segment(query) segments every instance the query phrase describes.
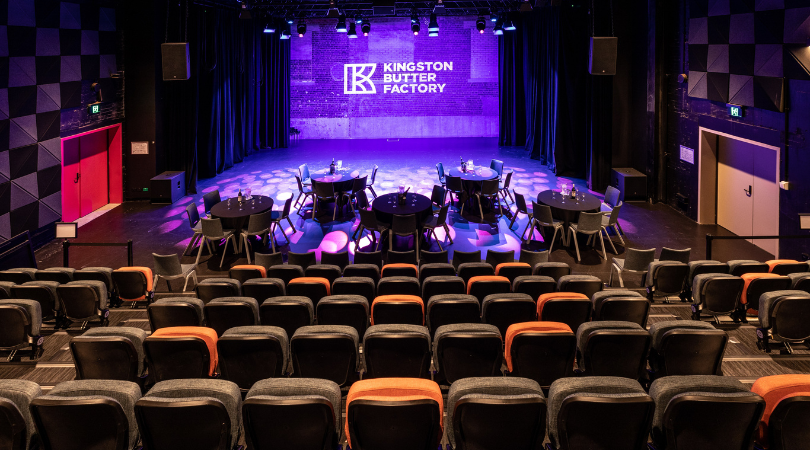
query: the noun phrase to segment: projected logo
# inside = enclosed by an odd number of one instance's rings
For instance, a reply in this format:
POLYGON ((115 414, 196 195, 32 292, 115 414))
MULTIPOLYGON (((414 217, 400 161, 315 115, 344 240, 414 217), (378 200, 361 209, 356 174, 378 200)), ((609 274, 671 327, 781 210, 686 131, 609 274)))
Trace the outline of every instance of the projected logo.
MULTIPOLYGON (((383 94, 408 94, 443 93, 447 84, 437 82, 437 73, 453 71, 453 62, 427 62, 391 63, 383 63, 383 75, 382 80, 376 80, 383 84, 383 94)), ((344 64, 344 94, 377 94, 375 81, 370 78, 376 73, 377 63, 365 63, 363 64, 344 64)))
POLYGON ((376 70, 376 63, 369 63, 365 64, 344 64, 344 94, 373 94, 377 93, 375 83, 370 79, 376 70))

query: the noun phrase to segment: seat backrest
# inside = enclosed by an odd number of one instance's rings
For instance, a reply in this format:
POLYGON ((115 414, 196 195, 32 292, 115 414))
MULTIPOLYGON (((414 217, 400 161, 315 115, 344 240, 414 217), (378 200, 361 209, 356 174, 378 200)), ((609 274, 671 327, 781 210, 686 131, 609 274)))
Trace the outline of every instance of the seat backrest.
POLYGON ((461 178, 453 176, 448 175, 445 179, 447 189, 452 192, 459 192, 463 191, 463 186, 461 178))
POLYGON ((359 370, 359 336, 354 328, 348 326, 332 325, 303 326, 295 332, 290 341, 293 370, 297 377, 316 378, 330 380, 341 386, 349 384, 355 379, 359 370))
POLYGON ((67 270, 59 270, 63 268, 49 268, 51 269, 39 270, 35 271, 35 279, 43 281, 55 281, 61 284, 66 284, 73 280, 73 269, 67 270))
POLYGON ((214 375, 218 360, 216 345, 218 338, 216 331, 210 328, 200 327, 168 327, 155 330, 144 342, 144 347, 150 374, 156 381, 184 378, 202 378, 214 375))
POLYGON ((173 276, 182 274, 182 270, 179 258, 176 254, 166 255, 161 255, 154 253, 152 253, 154 264, 154 273, 157 275, 173 276))
POLYGON ((311 178, 310 172, 308 168, 308 166, 305 162, 305 164, 301 164, 299 167, 299 174, 302 180, 307 180, 311 178))
POLYGON ((608 376, 638 379, 646 368, 646 362, 650 341, 650 334, 639 325, 631 322, 609 321, 583 323, 577 330, 577 339, 578 353, 577 364, 589 376, 608 376))
POLYGON ((229 273, 229 278, 237 280, 242 284, 251 279, 262 279, 266 278, 266 267, 259 265, 237 265, 230 268, 229 273))
POLYGON ((72 320, 88 320, 102 315, 107 308, 107 303, 106 292, 101 292, 93 287, 90 283, 98 283, 98 287, 104 290, 104 284, 100 282, 88 281, 82 281, 77 284, 70 283, 66 285, 60 285, 56 289, 59 301, 62 305, 65 316, 72 320))
POLYGON ((562 277, 571 274, 571 267, 567 263, 557 262, 546 262, 534 264, 533 275, 548 276, 557 281, 562 277))
POLYGON ((402 263, 390 263, 383 266, 381 273, 381 277, 412 277, 419 278, 419 267, 414 264, 402 263))
POLYGON ((490 168, 494 170, 499 176, 502 175, 503 171, 504 164, 502 160, 493 159, 491 162, 490 168))
POLYGON ((806 272, 808 269, 808 262, 800 262, 796 260, 782 259, 774 260, 766 261, 769 267, 769 272, 781 275, 788 275, 792 273, 797 273, 806 272))
POLYGON ((437 206, 441 206, 444 204, 445 192, 444 188, 440 185, 434 185, 432 190, 431 197, 431 202, 437 206))
POLYGON ((693 296, 696 304, 702 305, 705 310, 719 314, 730 313, 737 309, 742 297, 742 293, 745 286, 745 281, 740 277, 727 274, 718 274, 711 273, 697 275, 693 281, 693 296))
POLYGON ((263 267, 267 269, 275 265, 279 265, 283 264, 283 258, 282 253, 278 252, 269 254, 260 253, 256 252, 254 255, 254 263, 263 267))
POLYGON ((458 272, 460 264, 467 263, 481 263, 481 252, 480 250, 468 252, 454 250, 452 258, 452 263, 458 272))
POLYGON ((753 273, 749 274, 744 274, 742 277, 746 282, 741 299, 742 302, 746 303, 749 309, 759 310, 759 298, 765 293, 780 290, 785 290, 790 288, 791 282, 789 277, 775 274, 762 274, 753 273))
POLYGON ((203 310, 204 304, 200 299, 185 297, 172 297, 158 300, 147 307, 147 313, 150 325, 150 329, 153 331, 160 328, 182 326, 203 326, 203 310))
POLYGON ((315 264, 306 268, 305 273, 305 277, 312 278, 314 277, 327 279, 331 285, 337 278, 341 277, 342 273, 340 266, 325 264, 315 264))
POLYGON ((459 277, 453 276, 432 276, 425 279, 422 284, 422 290, 421 295, 423 299, 429 299, 434 296, 449 294, 466 294, 466 287, 463 280, 459 277))
POLYGON ((32 438, 36 432, 34 421, 31 415, 30 406, 31 401, 42 394, 39 384, 28 380, 10 379, 0 380, 0 442, 4 442, 8 450, 27 450, 31 445, 32 438))
POLYGON ((289 336, 293 336, 297 329, 303 327, 312 325, 314 322, 314 313, 315 309, 312 301, 308 297, 302 296, 279 296, 266 299, 260 306, 260 321, 262 325, 282 327, 289 336))
POLYGON ((801 448, 808 441, 799 439, 808 437, 807 419, 809 411, 806 402, 806 397, 810 395, 810 375, 803 374, 765 376, 757 379, 750 390, 765 399, 766 406, 762 416, 756 436, 756 442, 762 446, 773 446, 784 449, 801 448))
POLYGON ((57 296, 56 289, 60 284, 48 281, 28 281, 21 285, 12 285, 10 298, 35 300, 40 303, 43 317, 53 317, 56 311, 62 308, 57 296))
POLYGON ((533 321, 510 325, 505 336, 505 357, 508 371, 514 376, 529 378, 546 387, 550 386, 555 380, 573 375, 573 366, 576 350, 576 337, 568 325, 559 322, 541 321, 533 321))
POLYGON ((445 177, 445 173, 443 165, 440 161, 439 163, 436 164, 436 165, 438 177, 440 181, 444 181, 445 177))
POLYGON ((601 213, 595 213, 581 212, 577 224, 577 232, 586 233, 593 233, 601 231, 602 217, 603 217, 601 213))
POLYGON ((514 263, 515 261, 514 257, 515 251, 513 250, 506 251, 502 251, 488 250, 486 256, 486 262, 495 267, 503 263, 514 263))
POLYGON ((458 276, 463 279, 465 283, 469 283, 470 279, 477 276, 487 276, 494 275, 494 267, 488 263, 482 262, 461 263, 457 268, 458 276))
POLYGON ((551 277, 543 276, 530 275, 528 276, 519 276, 514 279, 512 287, 512 291, 516 293, 521 293, 530 295, 534 299, 539 298, 540 295, 557 291, 556 290, 556 284, 551 277))
POLYGON ((528 214, 528 208, 526 203, 525 198, 522 194, 515 192, 514 193, 515 203, 517 210, 517 212, 522 212, 520 213, 528 214))
POLYGON ((507 189, 510 187, 511 181, 512 176, 514 172, 511 171, 506 174, 505 178, 503 178, 503 184, 502 189, 507 189))
POLYGON ((728 339, 725 331, 716 329, 709 323, 698 321, 677 320, 657 322, 650 327, 651 342, 650 363, 656 377, 675 375, 710 375, 721 374, 721 363, 728 339))
POLYGON ((353 276, 349 277, 344 276, 335 280, 333 283, 331 292, 333 296, 336 295, 358 295, 364 297, 369 304, 376 296, 376 284, 373 278, 367 277, 357 277, 353 276))
POLYGON ((248 297, 222 297, 213 300, 205 305, 204 310, 207 326, 215 330, 218 336, 222 336, 226 330, 234 327, 258 325, 260 320, 259 305, 256 299, 248 297))
POLYGON ((365 369, 364 378, 405 377, 430 379, 431 342, 427 327, 405 324, 386 324, 384 325, 373 325, 366 330, 363 339, 363 349, 365 361, 365 369))
POLYGON ((331 284, 328 279, 317 277, 300 277, 290 281, 287 287, 287 291, 290 296, 304 296, 310 298, 315 308, 319 300, 323 297, 331 295, 331 284))
POLYGON ((675 261, 683 263, 688 265, 691 252, 691 248, 681 249, 674 249, 663 247, 660 254, 659 259, 661 261, 675 261))
POLYGON ((428 380, 401 378, 386 378, 375 380, 364 380, 354 383, 349 391, 346 402, 345 434, 349 445, 353 450, 383 449, 392 450, 433 450, 437 448, 442 437, 443 421, 443 401, 440 388, 435 382, 428 380), (398 424, 397 428, 391 429, 390 424, 398 424))
POLYGON ((371 177, 371 183, 369 184, 373 184, 374 183, 376 178, 376 174, 378 170, 378 166, 375 164, 373 167, 371 177))
POLYGON ((588 322, 591 316, 592 303, 586 295, 574 292, 555 292, 544 294, 537 298, 536 313, 537 320, 546 321, 559 322, 567 324, 573 330, 577 330, 581 324, 588 322))
POLYGON ((616 206, 620 199, 621 192, 616 188, 612 186, 608 186, 605 192, 604 203, 612 207, 616 206))
POLYGON ((420 250, 419 261, 419 265, 432 264, 436 264, 441 263, 445 264, 449 263, 448 252, 449 251, 445 250, 435 252, 424 250, 420 250))
POLYGON ((374 300, 371 306, 370 319, 371 325, 390 324, 410 324, 424 326, 424 305, 422 300, 419 296, 413 295, 379 295, 374 300))
POLYGON ((420 282, 424 282, 425 278, 436 276, 448 276, 455 277, 456 273, 455 268, 450 264, 446 262, 442 263, 428 263, 422 262, 419 267, 419 274, 420 282))
POLYGON ((200 282, 195 288, 198 297, 206 304, 217 298, 226 297, 237 297, 241 295, 241 284, 238 280, 230 278, 209 278, 200 282))
POLYGON ((315 251, 301 253, 289 252, 287 253, 289 265, 297 265, 301 267, 304 271, 311 265, 317 264, 317 257, 315 251))
POLYGON ((463 294, 445 294, 430 297, 427 306, 427 325, 430 329, 431 335, 435 334, 436 330, 443 325, 470 323, 480 323, 480 305, 478 301, 475 297, 463 294))
POLYGON ((17 284, 22 284, 31 281, 35 281, 34 274, 36 269, 32 269, 31 271, 15 270, 10 270, 0 271, 0 281, 11 282, 17 284))
POLYGON ((790 289, 799 290, 805 291, 810 293, 810 272, 801 272, 799 273, 793 273, 788 275, 792 283, 790 289))
POLYGON ((267 211, 262 213, 250 215, 248 222, 247 232, 250 234, 260 233, 265 231, 269 229, 272 223, 272 210, 267 211))
POLYGON ((760 326, 762 330, 769 330, 773 337, 780 340, 799 341, 810 338, 810 325, 803 319, 810 310, 810 295, 804 291, 792 290, 779 290, 765 293, 761 296, 758 314, 760 319, 760 326))
POLYGON ((219 239, 224 238, 224 232, 221 220, 220 218, 215 218, 211 219, 203 218, 201 221, 201 229, 205 237, 211 239, 219 239))
POLYGON ((507 293, 511 292, 511 283, 508 278, 499 276, 489 275, 484 276, 475 276, 469 279, 467 283, 467 294, 472 295, 479 299, 479 301, 483 303, 484 298, 488 295, 492 294, 507 293))
POLYGON ((319 325, 337 325, 350 326, 356 329, 359 335, 363 335, 368 327, 369 321, 369 302, 364 296, 358 295, 334 295, 323 298, 318 304, 316 315, 319 325))
POLYGON ((521 249, 519 257, 519 262, 527 263, 534 269, 535 265, 539 263, 543 263, 548 262, 549 256, 549 251, 541 251, 537 252, 523 249, 521 249))
POLYGON ((643 327, 646 327, 651 305, 649 299, 639 296, 622 296, 618 297, 610 297, 600 302, 598 311, 593 310, 593 321, 625 321, 637 323, 643 327))
POLYGON ((199 223, 200 219, 199 211, 197 206, 195 202, 193 202, 186 206, 186 211, 188 218, 190 227, 195 227, 199 223))
POLYGON ((400 234, 404 235, 416 233, 418 232, 417 220, 415 214, 409 214, 407 215, 394 215, 392 222, 391 231, 395 234, 400 234))
POLYGON ((671 261, 658 261, 650 264, 646 280, 646 286, 653 288, 655 294, 662 295, 676 295, 682 292, 689 269, 686 263, 671 261))
POLYGON ((323 182, 315 180, 312 180, 312 188, 313 192, 317 197, 326 199, 333 198, 335 194, 334 188, 334 184, 331 182, 323 182))
POLYGON ((646 271, 649 266, 649 264, 653 262, 655 258, 655 248, 640 250, 642 249, 628 248, 626 250, 626 257, 623 268, 624 270, 637 271, 646 271))
POLYGON ((321 254, 321 264, 334 265, 339 267, 341 271, 349 264, 349 256, 348 251, 338 252, 330 252, 323 251, 321 254))
POLYGON ((74 337, 70 343, 70 348, 76 368, 76 379, 95 379, 118 380, 137 382, 144 371, 145 354, 143 347, 143 343, 147 336, 146 332, 140 328, 128 327, 101 327, 90 329, 80 336, 74 337))
POLYGON ((496 177, 496 179, 486 180, 481 181, 481 189, 480 194, 483 196, 493 196, 498 194, 499 189, 500 185, 499 186, 499 181, 496 177))
POLYGON ((360 192, 363 192, 364 197, 368 178, 368 175, 364 175, 363 177, 359 177, 354 180, 352 187, 352 194, 356 195, 360 192))
POLYGON ((433 342, 434 368, 436 375, 435 379, 441 384, 448 383, 452 384, 459 380, 472 377, 485 377, 500 376, 500 371, 503 359, 503 343, 500 331, 493 325, 472 323, 474 324, 457 324, 440 326, 436 331, 433 342))
POLYGON ((247 391, 255 383, 264 379, 284 376, 288 361, 288 338, 286 332, 280 327, 258 326, 243 326, 231 328, 224 332, 217 342, 217 348, 219 360, 219 367, 222 377, 237 384, 242 390, 247 391))
POLYGON ((383 265, 382 256, 381 251, 367 252, 356 251, 354 254, 353 264, 370 264, 377 265, 381 269, 383 265))
POLYGON ((505 337, 506 331, 512 324, 532 321, 536 319, 536 303, 529 295, 517 293, 501 293, 499 294, 492 294, 485 297, 482 303, 482 322, 496 326, 501 336, 505 337))
POLYGON ((302 267, 297 265, 282 264, 278 265, 274 265, 267 269, 267 276, 270 278, 277 278, 283 280, 286 286, 288 285, 292 279, 304 277, 304 271, 302 267))
POLYGON ((730 274, 736 276, 740 276, 747 273, 768 273, 770 269, 768 264, 753 260, 728 260, 730 274))
POLYGON ((212 207, 218 203, 222 202, 220 195, 219 190, 214 190, 203 195, 204 208, 206 213, 210 212, 212 207))
POLYGON ((603 287, 603 284, 600 278, 592 275, 564 275, 558 281, 558 290, 562 292, 576 292, 584 294, 586 297, 590 298, 597 292, 601 291, 603 287))
POLYGON ((388 277, 384 278, 381 278, 377 286, 377 296, 388 295, 394 295, 398 294, 418 296, 421 294, 421 289, 419 279, 414 277, 388 277))

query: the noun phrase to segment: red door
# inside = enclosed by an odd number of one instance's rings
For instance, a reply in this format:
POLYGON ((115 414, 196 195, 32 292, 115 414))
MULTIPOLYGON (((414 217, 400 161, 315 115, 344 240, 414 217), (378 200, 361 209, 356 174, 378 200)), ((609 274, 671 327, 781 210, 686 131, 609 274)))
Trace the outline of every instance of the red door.
POLYGON ((79 137, 80 169, 80 213, 83 217, 109 203, 107 150, 108 144, 106 130, 79 137))
POLYGON ((74 221, 81 216, 80 209, 80 200, 81 196, 80 183, 80 162, 79 139, 69 139, 63 140, 62 151, 62 160, 63 164, 62 175, 62 205, 63 221, 68 222, 74 221))

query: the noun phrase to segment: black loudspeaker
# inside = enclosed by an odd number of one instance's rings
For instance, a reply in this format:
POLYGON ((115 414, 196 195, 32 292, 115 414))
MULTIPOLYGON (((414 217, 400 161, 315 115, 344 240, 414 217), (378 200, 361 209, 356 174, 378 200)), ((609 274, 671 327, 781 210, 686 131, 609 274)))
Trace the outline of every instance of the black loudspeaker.
POLYGON ((616 68, 618 41, 618 37, 591 37, 590 45, 589 60, 589 72, 593 75, 616 75, 616 68))
POLYGON ((190 67, 188 47, 188 43, 165 43, 161 44, 163 80, 167 81, 182 80, 188 80, 190 77, 190 67))
POLYGON ((632 168, 613 168, 611 176, 611 185, 616 188, 621 192, 620 201, 646 201, 647 197, 647 180, 646 175, 632 168))
POLYGON ((166 171, 152 178, 150 181, 151 203, 174 203, 181 199, 186 194, 185 177, 185 172, 181 171, 166 171))

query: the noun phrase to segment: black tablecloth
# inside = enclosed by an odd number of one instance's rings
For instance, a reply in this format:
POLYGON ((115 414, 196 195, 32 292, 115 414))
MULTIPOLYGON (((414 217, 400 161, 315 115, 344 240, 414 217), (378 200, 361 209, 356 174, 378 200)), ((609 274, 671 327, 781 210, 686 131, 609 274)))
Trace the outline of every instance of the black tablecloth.
POLYGON ((432 204, 431 199, 421 194, 409 193, 406 194, 406 201, 404 205, 399 205, 397 199, 397 193, 394 193, 381 195, 372 202, 372 207, 376 214, 377 220, 391 225, 393 215, 404 215, 415 214, 419 224, 423 223, 425 219, 432 215, 432 204))
POLYGON ((311 174, 311 179, 318 182, 328 183, 329 182, 333 183, 335 192, 348 192, 352 190, 354 181, 359 174, 357 171, 347 171, 349 170, 344 168, 345 172, 338 172, 334 174, 322 173, 315 173, 311 174))
POLYGON ((551 190, 547 190, 539 193, 537 196, 537 203, 550 206, 552 210, 552 215, 555 219, 562 220, 567 230, 569 224, 577 222, 581 212, 599 212, 601 201, 598 197, 588 193, 584 193, 585 197, 584 200, 565 198, 564 203, 562 195, 557 191, 555 196, 551 190))
POLYGON ((448 171, 449 176, 460 177, 464 181, 480 182, 484 180, 490 180, 498 177, 498 174, 492 169, 485 167, 477 167, 472 171, 463 172, 458 168, 453 168, 448 171))
POLYGON ((271 197, 266 196, 254 195, 251 199, 243 203, 241 211, 236 198, 232 198, 230 209, 228 207, 228 200, 222 201, 211 207, 211 217, 222 219, 223 229, 235 229, 235 234, 239 234, 246 225, 250 215, 262 213, 272 209, 274 201, 271 197))

